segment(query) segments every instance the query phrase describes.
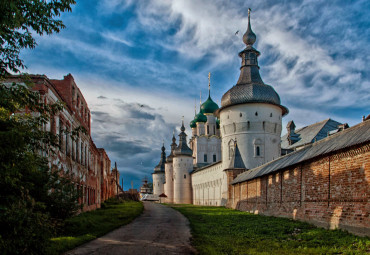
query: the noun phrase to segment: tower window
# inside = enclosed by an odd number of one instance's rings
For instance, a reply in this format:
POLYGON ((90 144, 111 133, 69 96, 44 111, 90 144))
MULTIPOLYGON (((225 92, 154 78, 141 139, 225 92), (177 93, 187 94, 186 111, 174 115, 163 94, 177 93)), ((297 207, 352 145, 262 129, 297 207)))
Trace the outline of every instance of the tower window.
POLYGON ((233 123, 234 132, 236 132, 236 125, 237 124, 233 123))
POLYGON ((215 136, 216 133, 216 126, 213 126, 213 132, 215 136))
POLYGON ((186 179, 186 174, 184 174, 184 179, 186 179))
POLYGON ((255 116, 258 116, 258 112, 257 113, 256 111, 255 116))
POLYGON ((240 113, 240 117, 242 117, 242 113, 240 113))
POLYGON ((213 162, 216 162, 216 155, 214 153, 213 158, 213 162))
POLYGON ((263 126, 263 130, 265 130, 265 122, 264 120, 262 124, 263 126))
POLYGON ((256 156, 260 156, 260 147, 258 146, 256 146, 256 156))
POLYGON ((270 117, 272 117, 272 113, 270 113, 270 117))
POLYGON ((204 162, 207 162, 207 154, 204 154, 204 162))
POLYGON ((207 133, 209 136, 209 125, 207 125, 207 133))

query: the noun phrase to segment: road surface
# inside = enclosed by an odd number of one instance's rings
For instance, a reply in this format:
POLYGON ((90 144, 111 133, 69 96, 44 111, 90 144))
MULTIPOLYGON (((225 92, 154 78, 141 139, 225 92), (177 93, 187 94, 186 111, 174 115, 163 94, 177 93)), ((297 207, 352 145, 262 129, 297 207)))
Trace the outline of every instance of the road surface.
POLYGON ((89 242, 66 253, 67 255, 98 254, 114 255, 117 254, 133 254, 138 255, 145 254, 194 254, 195 250, 190 246, 190 237, 191 237, 188 220, 180 213, 173 209, 156 203, 148 202, 144 202, 144 213, 131 223, 125 226, 119 228, 101 237, 89 242))

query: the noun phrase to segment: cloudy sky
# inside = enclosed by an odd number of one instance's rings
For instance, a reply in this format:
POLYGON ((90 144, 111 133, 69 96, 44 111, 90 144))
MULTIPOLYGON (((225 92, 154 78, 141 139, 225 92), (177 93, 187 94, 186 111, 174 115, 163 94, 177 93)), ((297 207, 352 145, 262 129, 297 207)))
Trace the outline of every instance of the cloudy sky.
POLYGON ((160 157, 160 149, 163 139, 168 152, 173 130, 178 134, 182 115, 187 125, 194 115, 194 104, 195 98, 199 109, 199 93, 207 94, 208 84, 208 72, 212 72, 211 83, 211 96, 218 105, 223 94, 236 83, 239 75, 240 60, 237 54, 243 49, 242 36, 246 29, 248 7, 252 9, 252 28, 258 37, 255 46, 261 53, 259 61, 261 75, 265 83, 272 85, 279 94, 283 104, 291 111, 283 120, 284 127, 289 120, 294 120, 298 128, 329 118, 352 125, 361 121, 361 116, 370 114, 370 1, 341 1, 309 0, 298 1, 246 0, 131 0, 78 0, 71 13, 65 13, 61 17, 67 28, 51 36, 37 37, 38 46, 33 50, 23 51, 22 55, 30 73, 44 74, 53 79, 61 79, 70 72, 86 99, 92 114, 92 136, 97 146, 105 148, 113 164, 116 160, 126 189, 133 183, 136 188, 140 186, 141 179, 146 176, 151 180, 151 174, 160 157))

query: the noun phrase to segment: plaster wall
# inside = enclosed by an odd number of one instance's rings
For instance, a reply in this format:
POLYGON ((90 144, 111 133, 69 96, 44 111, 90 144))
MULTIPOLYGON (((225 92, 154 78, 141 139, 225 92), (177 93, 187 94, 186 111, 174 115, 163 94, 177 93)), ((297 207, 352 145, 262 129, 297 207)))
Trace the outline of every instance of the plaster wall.
POLYGON ((173 176, 173 162, 168 162, 166 163, 165 164, 165 179, 164 190, 164 194, 168 197, 165 199, 166 203, 173 203, 174 181, 173 176))
POLYGON ((173 202, 178 204, 182 203, 187 204, 192 204, 192 197, 191 177, 189 173, 193 170, 193 161, 191 156, 184 156, 180 155, 173 158, 173 166, 174 188, 174 200, 173 202))
POLYGON ((153 178, 153 195, 159 195, 163 193, 164 193, 164 187, 165 177, 165 173, 163 172, 157 172, 152 174, 153 178))
POLYGON ((222 205, 223 191, 223 182, 227 181, 226 175, 223 170, 222 166, 222 162, 220 162, 215 164, 208 167, 204 168, 199 171, 192 174, 191 176, 192 180, 193 198, 193 203, 196 205, 203 205, 218 206, 222 205))
POLYGON ((278 106, 267 104, 255 103, 253 104, 243 104, 231 106, 221 111, 220 116, 220 125, 222 141, 222 159, 225 169, 229 166, 231 158, 233 154, 233 147, 236 139, 244 163, 247 169, 251 169, 275 159, 279 157, 280 153, 280 143, 282 110, 278 106))

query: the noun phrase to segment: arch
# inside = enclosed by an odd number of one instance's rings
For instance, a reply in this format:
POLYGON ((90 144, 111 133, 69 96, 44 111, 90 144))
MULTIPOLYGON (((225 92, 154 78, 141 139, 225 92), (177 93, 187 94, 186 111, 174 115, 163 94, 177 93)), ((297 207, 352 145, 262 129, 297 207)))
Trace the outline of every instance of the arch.
POLYGON ((260 156, 260 146, 256 146, 256 156, 260 156))

